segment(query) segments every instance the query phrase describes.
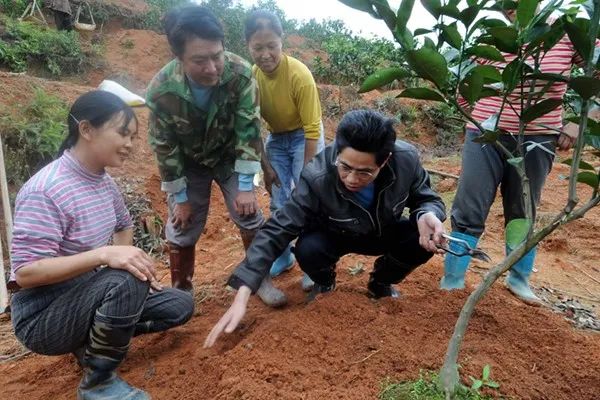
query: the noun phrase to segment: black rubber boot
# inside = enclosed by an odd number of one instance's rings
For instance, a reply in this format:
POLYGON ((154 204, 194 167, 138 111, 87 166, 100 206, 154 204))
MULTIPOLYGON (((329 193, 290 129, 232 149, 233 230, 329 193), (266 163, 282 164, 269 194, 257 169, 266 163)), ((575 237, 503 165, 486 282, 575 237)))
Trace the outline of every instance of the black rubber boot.
POLYGON ((415 266, 411 266, 405 263, 399 261, 390 255, 384 255, 375 260, 373 271, 370 275, 370 277, 367 288, 369 297, 376 298, 389 297, 396 298, 400 297, 400 294, 392 285, 400 282, 417 267, 415 266))
POLYGON ((119 399, 136 400, 144 400, 151 399, 149 395, 140 389, 134 388, 117 376, 116 369, 126 356, 129 346, 139 315, 127 317, 112 317, 104 315, 97 310, 90 332, 89 338, 82 361, 84 374, 77 391, 77 400, 115 400, 119 399))

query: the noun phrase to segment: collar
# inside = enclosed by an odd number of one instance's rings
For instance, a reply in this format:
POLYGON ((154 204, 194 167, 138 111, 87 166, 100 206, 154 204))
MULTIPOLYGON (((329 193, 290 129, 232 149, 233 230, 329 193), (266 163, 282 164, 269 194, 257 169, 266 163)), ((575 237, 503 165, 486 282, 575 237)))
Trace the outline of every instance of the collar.
POLYGON ((106 175, 105 171, 99 174, 90 171, 78 160, 77 160, 73 154, 71 154, 70 150, 66 150, 61 157, 64 165, 72 172, 88 181, 97 183, 103 180, 106 175))

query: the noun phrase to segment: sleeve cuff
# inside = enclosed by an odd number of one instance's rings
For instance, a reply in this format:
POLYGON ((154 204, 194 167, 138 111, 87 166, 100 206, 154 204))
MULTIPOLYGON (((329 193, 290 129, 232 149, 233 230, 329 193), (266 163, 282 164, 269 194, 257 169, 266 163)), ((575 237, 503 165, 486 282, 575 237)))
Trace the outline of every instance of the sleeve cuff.
POLYGON ((187 182, 185 177, 182 177, 175 180, 166 182, 164 180, 161 184, 161 190, 165 192, 174 194, 186 189, 187 187, 187 182))
POLYGON ((184 203, 188 201, 187 191, 184 187, 184 189, 178 192, 173 194, 175 202, 179 204, 182 203, 184 203))
POLYGON ((241 173, 238 175, 239 183, 238 187, 239 191, 245 191, 243 192, 252 191, 254 188, 254 184, 253 182, 254 178, 254 174, 241 174, 241 173))
POLYGON ((259 161, 241 160, 237 159, 235 162, 234 171, 240 174, 244 174, 253 175, 259 173, 261 167, 259 161))

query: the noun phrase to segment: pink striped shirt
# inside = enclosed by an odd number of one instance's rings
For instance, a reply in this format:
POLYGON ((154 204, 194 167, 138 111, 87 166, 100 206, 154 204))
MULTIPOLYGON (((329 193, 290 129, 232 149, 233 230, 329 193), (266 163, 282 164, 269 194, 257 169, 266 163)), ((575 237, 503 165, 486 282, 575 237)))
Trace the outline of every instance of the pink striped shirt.
MULTIPOLYGON (((540 71, 544 73, 560 74, 569 77, 573 63, 582 67, 583 61, 566 34, 557 44, 542 56, 540 71)), ((521 85, 517 85, 514 91, 508 96, 506 105, 499 119, 498 127, 514 134, 519 134, 519 115, 521 111, 521 85)), ((552 111, 536 119, 528 124, 525 129, 525 134, 557 134, 557 132, 539 125, 544 125, 557 129, 562 129, 562 107, 559 106, 552 111)), ((486 97, 476 102, 472 111, 473 118, 481 123, 499 111, 502 104, 502 97, 486 97)), ((544 95, 538 102, 548 98, 562 99, 567 89, 567 82, 554 82, 544 95)), ((503 53, 506 62, 500 62, 478 59, 478 63, 498 67, 502 73, 508 63, 512 62, 517 56, 513 54, 503 53)), ((548 82, 538 79, 536 83, 536 90, 541 90, 548 82)), ((529 83, 525 82, 523 92, 525 96, 524 104, 526 104, 527 96, 530 90, 529 83)), ((469 122, 467 128, 476 130, 475 125, 469 122)), ((533 66, 534 64, 533 58, 529 58, 528 63, 533 66)))
POLYGON ((123 199, 114 181, 107 173, 95 174, 88 171, 67 151, 59 158, 42 169, 26 182, 17 195, 11 249, 11 272, 10 281, 15 280, 15 272, 21 267, 37 260, 53 257, 73 255, 107 245, 115 232, 121 231, 132 227, 132 221, 123 199))

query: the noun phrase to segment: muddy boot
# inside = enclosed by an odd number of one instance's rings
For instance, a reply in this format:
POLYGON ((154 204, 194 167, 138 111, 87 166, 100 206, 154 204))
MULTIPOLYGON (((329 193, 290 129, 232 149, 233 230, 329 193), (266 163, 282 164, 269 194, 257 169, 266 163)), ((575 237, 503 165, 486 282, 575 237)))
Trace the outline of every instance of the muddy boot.
POLYGON ((400 282, 414 270, 418 266, 412 266, 398 260, 389 254, 377 258, 374 263, 374 267, 367 286, 368 292, 368 296, 375 299, 385 297, 400 298, 400 293, 392 285, 400 282))
MULTIPOLYGON (((465 275, 471 260, 471 256, 465 256, 459 257, 449 253, 444 254, 444 275, 441 280, 440 284, 440 288, 449 291, 457 289, 464 289, 465 285, 465 275)), ((479 239, 473 236, 459 232, 452 231, 451 235, 452 237, 464 240, 473 248, 475 248, 479 239)), ((461 252, 465 249, 457 244, 457 243, 450 241, 448 245, 449 249, 457 252, 461 252)))
POLYGON ((192 292, 193 288, 192 280, 194 272, 195 262, 195 246, 181 247, 169 243, 169 248, 170 268, 172 287, 185 291, 192 292))
POLYGON ((130 385, 116 375, 116 369, 123 360, 128 350, 130 341, 133 335, 139 315, 128 317, 112 317, 104 315, 97 310, 90 332, 89 341, 85 348, 85 353, 82 361, 84 374, 77 391, 77 400, 147 400, 151 397, 145 392, 130 385))
MULTIPOLYGON (((259 288, 256 293, 263 302, 267 305, 274 308, 284 306, 287 302, 287 297, 282 291, 273 286, 273 284, 270 276, 267 272, 267 276, 263 280, 259 288)), ((240 229, 240 232, 244 248, 247 251, 251 244, 256 234, 257 230, 250 230, 240 229)))
MULTIPOLYGON (((534 293, 531 289, 529 283, 529 278, 532 272, 536 253, 536 248, 533 248, 527 253, 516 263, 512 266, 505 281, 507 289, 516 297, 527 304, 535 306, 541 306, 542 302, 534 293)), ((506 245, 506 251, 508 255, 512 250, 506 245)))

